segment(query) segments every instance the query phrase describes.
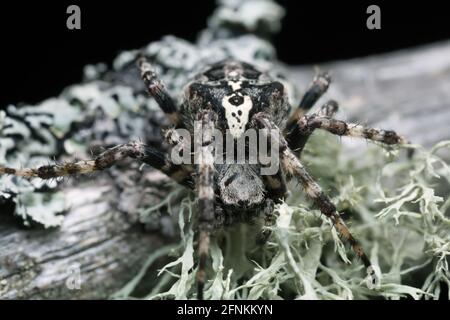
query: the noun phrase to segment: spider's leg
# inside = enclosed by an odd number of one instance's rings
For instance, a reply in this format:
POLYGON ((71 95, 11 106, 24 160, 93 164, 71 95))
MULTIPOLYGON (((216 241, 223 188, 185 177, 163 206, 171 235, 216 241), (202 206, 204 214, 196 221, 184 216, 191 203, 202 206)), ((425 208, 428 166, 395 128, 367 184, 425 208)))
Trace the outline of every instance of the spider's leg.
POLYGON ((377 129, 363 126, 358 124, 350 123, 341 120, 337 120, 330 117, 318 114, 313 114, 309 115, 305 115, 298 120, 298 126, 303 135, 309 135, 316 129, 322 129, 339 136, 346 136, 364 138, 375 142, 379 142, 386 145, 394 145, 407 144, 408 142, 405 138, 399 135, 394 131, 377 129))
POLYGON ((197 281, 197 298, 202 301, 204 287, 206 280, 206 263, 209 253, 210 235, 214 225, 214 200, 215 196, 214 189, 214 147, 213 143, 214 115, 213 111, 204 111, 201 116, 201 134, 197 135, 195 143, 200 149, 197 160, 197 169, 198 177, 197 182, 199 210, 198 226, 199 230, 198 241, 198 249, 199 263, 196 277, 197 281))
POLYGON ((38 177, 42 179, 50 179, 74 175, 94 173, 92 172, 103 170, 110 167, 117 162, 127 157, 132 157, 142 153, 141 146, 136 143, 128 143, 115 146, 106 150, 93 159, 73 162, 60 163, 41 166, 36 168, 25 168, 15 169, 7 167, 0 167, 0 174, 9 174, 26 178, 31 178, 38 177))
POLYGON ((148 92, 150 96, 154 97, 154 98, 163 112, 164 112, 174 125, 178 126, 181 122, 177 107, 174 101, 166 89, 163 83, 153 69, 150 63, 143 57, 138 60, 138 66, 140 70, 141 76, 146 86, 148 92))
POLYGON ((311 109, 319 99, 327 90, 331 82, 331 76, 327 73, 322 73, 315 76, 315 77, 304 94, 298 107, 293 113, 289 119, 286 126, 285 133, 288 134, 295 129, 297 120, 302 116, 307 113, 307 111, 311 109))
MULTIPOLYGON (((264 219, 264 226, 268 227, 272 226, 275 222, 274 207, 274 203, 279 203, 283 201, 286 197, 287 193, 287 188, 285 179, 280 165, 278 165, 278 169, 275 174, 265 175, 267 174, 262 175, 262 179, 266 190, 266 198, 267 196, 266 204, 263 211, 264 219)), ((258 244, 262 245, 266 243, 271 234, 271 230, 267 228, 262 228, 261 232, 258 234, 256 239, 258 244)), ((273 140, 268 140, 267 143, 270 144, 273 140)), ((274 146, 270 145, 270 149, 274 148, 274 146)))
POLYGON ((279 202, 285 198, 287 191, 286 182, 282 173, 281 168, 279 168, 276 174, 272 175, 262 175, 264 185, 266 189, 268 198, 269 198, 276 202, 279 202))
POLYGON ((153 147, 145 146, 143 155, 135 158, 139 161, 145 163, 167 175, 169 177, 176 182, 190 189, 194 189, 195 183, 192 177, 193 171, 191 166, 187 164, 175 164, 170 160, 169 155, 153 147))
POLYGON ((148 164, 161 171, 179 183, 188 186, 193 186, 190 174, 182 165, 176 165, 169 161, 167 157, 160 151, 154 148, 145 145, 139 142, 129 142, 129 143, 118 145, 108 149, 97 156, 94 159, 46 165, 35 168, 26 168, 16 169, 8 167, 0 166, 0 174, 8 174, 28 178, 38 177, 42 179, 48 179, 83 174, 87 174, 107 169, 123 159, 129 157, 148 164))
MULTIPOLYGON (((353 236, 337 211, 335 206, 309 174, 303 166, 300 161, 289 147, 286 141, 282 135, 277 134, 280 140, 279 147, 280 160, 285 173, 289 176, 294 176, 303 187, 306 193, 323 214, 329 217, 339 234, 350 243, 357 256, 361 258, 366 268, 368 274, 371 278, 372 284, 375 285, 377 281, 374 269, 360 244, 353 236)), ((275 131, 279 132, 277 127, 266 115, 259 113, 254 116, 253 120, 258 127, 268 129, 271 135, 275 131)))
MULTIPOLYGON (((268 227, 273 226, 276 221, 276 217, 274 213, 274 201, 270 199, 267 199, 263 214, 264 214, 264 227, 268 227)), ((266 243, 272 233, 270 229, 264 228, 257 234, 256 239, 257 244, 262 245, 266 243)))
MULTIPOLYGON (((309 138, 313 131, 306 131, 302 128, 296 123, 292 130, 286 135, 286 139, 291 150, 295 151, 296 155, 300 156, 301 152, 306 144, 309 138)), ((325 117, 333 117, 337 112, 339 107, 337 102, 333 100, 330 100, 324 104, 317 113, 317 115, 325 117)))
POLYGON ((171 152, 172 156, 176 155, 181 158, 182 166, 184 170, 190 173, 195 173, 194 160, 194 153, 190 151, 192 151, 192 137, 189 131, 185 129, 172 127, 163 130, 163 135, 165 140, 172 148, 171 152), (186 130, 186 135, 180 135, 180 130, 186 130))
MULTIPOLYGON (((273 225, 276 219, 273 212, 274 208, 274 203, 279 203, 284 200, 287 194, 287 188, 285 179, 280 166, 279 166, 277 173, 273 175, 262 175, 263 182, 266 190, 268 199, 265 206, 263 214, 264 214, 264 226, 269 227, 273 225)), ((261 245, 266 243, 271 234, 271 230, 264 227, 257 236, 257 243, 261 245)))
POLYGON ((283 166, 289 175, 295 176, 303 187, 306 193, 323 214, 329 217, 337 231, 343 238, 349 242, 357 256, 360 257, 366 268, 367 273, 371 278, 372 285, 377 285, 377 280, 374 269, 369 259, 360 244, 352 234, 337 211, 335 206, 326 194, 322 191, 320 187, 309 174, 292 151, 287 147, 281 154, 283 166))

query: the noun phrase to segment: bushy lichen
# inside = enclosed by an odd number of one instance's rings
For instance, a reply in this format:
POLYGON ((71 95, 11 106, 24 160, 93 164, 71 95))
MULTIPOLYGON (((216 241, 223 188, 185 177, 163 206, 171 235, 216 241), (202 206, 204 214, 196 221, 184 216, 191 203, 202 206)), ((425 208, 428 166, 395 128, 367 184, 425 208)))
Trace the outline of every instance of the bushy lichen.
MULTIPOLYGON (((304 196, 298 186, 293 184, 290 189, 295 190, 287 202, 276 208, 278 218, 272 229, 273 233, 267 244, 261 248, 254 242, 255 226, 238 225, 218 234, 211 243, 211 263, 205 297, 215 299, 364 299, 379 297, 394 299, 405 297, 433 299, 448 295, 442 292, 442 288, 448 291, 450 276, 448 265, 448 257, 450 253, 450 221, 448 217, 450 202, 450 167, 436 154, 442 149, 450 149, 450 141, 440 142, 430 152, 418 146, 408 146, 416 151, 412 159, 404 156, 405 150, 388 151, 373 145, 358 155, 345 152, 345 148, 335 138, 323 133, 316 133, 304 153, 303 161, 334 201, 366 249, 382 282, 373 289, 368 288, 362 264, 339 238, 329 219, 318 212, 304 196)), ((159 271, 160 284, 146 297, 150 299, 182 299, 195 297, 195 243, 193 236, 193 204, 187 197, 179 213, 182 246, 171 251, 177 258, 159 271), (190 211, 188 224, 184 226, 185 213, 190 211)), ((128 295, 134 290, 128 285, 128 295)))

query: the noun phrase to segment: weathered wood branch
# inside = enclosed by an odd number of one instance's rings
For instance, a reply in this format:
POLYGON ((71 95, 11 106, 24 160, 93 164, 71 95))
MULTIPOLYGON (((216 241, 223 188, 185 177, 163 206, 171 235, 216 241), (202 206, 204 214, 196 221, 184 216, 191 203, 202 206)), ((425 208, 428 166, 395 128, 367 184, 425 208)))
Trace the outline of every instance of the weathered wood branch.
MULTIPOLYGON (((322 102, 330 98, 336 99, 341 104, 341 111, 338 116, 352 121, 356 121, 387 129, 394 129, 414 142, 429 147, 441 140, 450 139, 450 42, 442 42, 423 47, 344 61, 333 62, 318 66, 322 69, 331 70, 333 77, 333 82, 327 95, 322 98, 322 102)), ((301 84, 308 83, 315 72, 313 66, 302 66, 294 70, 293 75, 301 84)))
MULTIPOLYGON (((0 278, 0 298, 107 298, 128 281, 137 273, 145 260, 152 252, 164 245, 164 239, 159 232, 145 232, 142 227, 118 209, 119 192, 115 187, 114 180, 105 174, 92 181, 79 183, 75 180, 73 184, 61 187, 68 200, 70 208, 61 227, 50 230, 34 229, 24 229, 11 215, 1 214, 0 219, 0 278), (66 284, 77 274, 70 273, 80 268, 81 285, 79 290, 66 284)), ((159 183, 155 178, 155 189, 159 183)))

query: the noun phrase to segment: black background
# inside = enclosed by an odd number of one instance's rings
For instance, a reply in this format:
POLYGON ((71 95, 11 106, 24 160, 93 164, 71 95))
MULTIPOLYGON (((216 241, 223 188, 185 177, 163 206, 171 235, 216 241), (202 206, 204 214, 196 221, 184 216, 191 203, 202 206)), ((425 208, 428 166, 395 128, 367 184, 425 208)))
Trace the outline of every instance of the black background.
MULTIPOLYGON (((56 95, 66 86, 81 80, 83 65, 90 63, 105 62, 110 63, 121 50, 138 48, 167 34, 171 34, 194 41, 198 31, 206 27, 206 19, 215 9, 215 2, 211 0, 169 1, 135 1, 131 0, 118 2, 104 1, 63 1, 42 2, 20 1, 0 4, 0 68, 1 74, 0 107, 19 102, 36 103, 48 97, 56 95), (78 4, 81 8, 82 30, 67 30, 66 25, 66 8, 71 4, 78 4)), ((450 38, 449 10, 445 8, 443 1, 393 1, 389 2, 371 1, 346 2, 285 0, 278 0, 287 10, 282 32, 273 39, 281 61, 291 64, 315 63, 337 59, 343 59, 414 46, 450 38), (372 3, 381 6, 382 30, 368 30, 366 26, 366 7, 372 3)))

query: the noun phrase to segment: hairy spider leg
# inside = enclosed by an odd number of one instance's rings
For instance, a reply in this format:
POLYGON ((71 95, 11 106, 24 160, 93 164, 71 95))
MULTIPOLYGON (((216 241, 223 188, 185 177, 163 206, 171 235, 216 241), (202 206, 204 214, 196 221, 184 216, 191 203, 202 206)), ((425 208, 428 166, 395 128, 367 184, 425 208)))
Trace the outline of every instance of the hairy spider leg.
POLYGON ((153 97, 156 101, 161 109, 175 126, 179 126, 181 123, 181 119, 179 114, 178 109, 174 101, 166 89, 162 81, 155 72, 150 64, 145 57, 141 57, 137 63, 141 73, 141 76, 146 86, 149 95, 153 97))
POLYGON ((194 184, 192 180, 191 173, 182 166, 173 164, 163 152, 139 142, 132 141, 128 143, 115 146, 104 151, 93 159, 73 162, 60 163, 42 166, 35 168, 26 168, 16 169, 8 167, 0 166, 0 174, 8 174, 28 178, 38 177, 42 179, 49 179, 74 175, 91 173, 109 168, 118 162, 128 157, 136 159, 144 163, 148 164, 164 173, 177 182, 188 187, 192 188, 194 184))
MULTIPOLYGON (((305 131, 300 128, 298 124, 293 132, 292 130, 292 135, 287 136, 286 139, 290 148, 295 152, 298 157, 300 157, 302 151, 313 131, 305 131), (293 139, 291 140, 288 139, 293 139)), ((325 117, 332 117, 338 112, 339 106, 337 102, 333 100, 330 100, 324 104, 317 113, 317 115, 325 117)))
MULTIPOLYGON (((370 261, 359 242, 355 239, 339 214, 335 206, 328 197, 321 189, 320 187, 309 174, 294 153, 289 147, 285 139, 280 134, 280 157, 281 163, 286 175, 295 177, 302 186, 308 196, 323 214, 329 218, 342 238, 349 242, 357 256, 362 260, 366 268, 367 274, 371 277, 371 281, 374 286, 378 280, 376 277, 375 271, 370 261)), ((277 126, 264 113, 257 113, 253 118, 255 124, 261 128, 267 128, 272 135, 272 129, 278 130, 277 126)))
POLYGON ((201 133, 196 138, 195 144, 200 147, 197 162, 197 175, 198 203, 199 207, 198 226, 199 230, 198 241, 198 253, 199 259, 198 268, 196 276, 197 284, 197 299, 203 300, 203 293, 206 280, 206 264, 209 253, 210 237, 214 224, 214 204, 215 200, 214 183, 214 154, 213 133, 215 125, 215 113, 208 110, 202 113, 200 117, 201 129, 201 133))
POLYGON ((334 119, 328 116, 318 114, 304 115, 297 121, 299 130, 303 136, 311 134, 315 129, 322 129, 336 135, 354 137, 367 139, 375 142, 379 142, 386 145, 396 145, 407 144, 408 142, 405 138, 397 134, 395 131, 378 129, 367 127, 357 124, 334 119))
POLYGON ((265 244, 269 238, 272 232, 268 227, 272 226, 276 222, 276 218, 274 214, 274 203, 281 203, 285 198, 287 194, 287 188, 285 179, 280 165, 276 174, 272 175, 262 175, 263 182, 267 192, 267 196, 271 201, 266 201, 266 205, 263 213, 264 220, 263 227, 256 237, 257 243, 261 245, 265 244))
POLYGON ((290 143, 290 148, 293 150, 297 150, 296 140, 299 136, 297 132, 297 120, 302 116, 306 114, 325 93, 328 89, 331 82, 331 76, 326 71, 325 73, 321 73, 315 76, 313 80, 310 84, 307 90, 304 94, 298 107, 294 111, 288 120, 285 128, 284 132, 287 137, 287 139, 290 143))

